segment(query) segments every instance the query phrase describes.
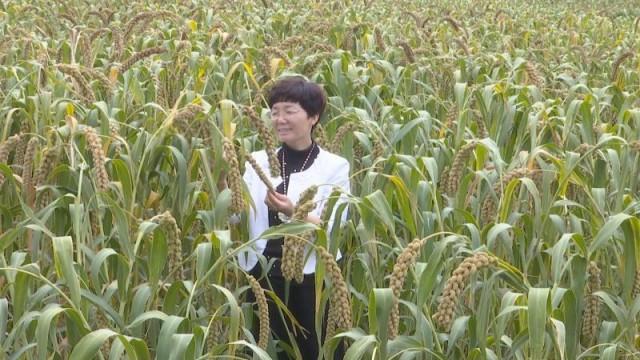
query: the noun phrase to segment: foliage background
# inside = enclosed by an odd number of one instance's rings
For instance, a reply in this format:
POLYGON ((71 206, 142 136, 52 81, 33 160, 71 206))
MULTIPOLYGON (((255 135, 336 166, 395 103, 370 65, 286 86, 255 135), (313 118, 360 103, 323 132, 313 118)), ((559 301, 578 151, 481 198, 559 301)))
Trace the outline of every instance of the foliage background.
MULTIPOLYGON (((243 299, 249 288, 232 255, 244 242, 245 228, 229 226, 228 166, 222 155, 222 137, 233 138, 240 155, 264 147, 247 115, 247 105, 268 121, 263 94, 279 75, 298 72, 323 85, 330 97, 323 127, 330 147, 352 163, 350 220, 343 229, 317 230, 318 239, 344 251, 343 275, 348 284, 354 323, 325 347, 330 353, 339 337, 348 340, 347 358, 444 359, 521 359, 630 358, 639 357, 640 230, 638 198, 639 137, 637 2, 461 1, 444 2, 402 1, 395 4, 374 1, 212 2, 110 2, 107 9, 92 1, 10 1, 0 5, 0 170, 3 180, 0 189, 0 347, 5 358, 198 358, 228 355, 267 358, 276 351, 273 340, 263 352, 249 331, 257 316, 243 299), (463 284, 450 330, 433 321, 446 282, 463 259, 484 251, 500 259, 496 265, 471 273, 463 284), (399 337, 390 338, 387 327, 394 298, 388 280, 399 255, 413 238, 427 238, 401 289, 399 337), (101 142, 87 141, 86 128, 94 128, 101 142)), ((329 282, 316 303, 324 309, 331 288, 329 282)), ((292 225, 278 230, 295 235, 308 228, 292 225)))

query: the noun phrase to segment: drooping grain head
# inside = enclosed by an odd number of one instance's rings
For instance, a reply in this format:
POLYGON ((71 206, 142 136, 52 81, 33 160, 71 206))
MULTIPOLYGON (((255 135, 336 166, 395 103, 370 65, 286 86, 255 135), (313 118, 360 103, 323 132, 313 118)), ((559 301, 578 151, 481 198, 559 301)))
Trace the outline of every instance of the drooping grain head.
POLYGON ((231 215, 239 216, 239 215, 244 209, 244 199, 242 189, 242 177, 236 151, 232 141, 226 138, 223 141, 223 155, 228 165, 228 182, 232 195, 230 210, 231 215))
MULTIPOLYGON (((17 134, 10 137, 5 141, 0 144, 0 163, 8 165, 9 155, 20 142, 21 136, 17 134)), ((4 174, 0 173, 0 186, 4 181, 4 174)))
POLYGON ((164 231, 167 241, 168 253, 167 260, 169 277, 174 279, 176 281, 180 281, 184 280, 181 232, 175 219, 169 211, 165 211, 165 212, 150 219, 150 221, 158 223, 164 231))
POLYGON ((447 178, 447 185, 446 192, 450 195, 454 196, 458 189, 461 180, 464 175, 466 167, 467 162, 471 157, 476 147, 478 142, 475 140, 473 140, 461 147, 459 151, 456 154, 451 165, 447 178))
POLYGON ((160 19, 179 19, 176 13, 169 11, 149 11, 147 12, 143 12, 135 16, 130 20, 126 23, 123 37, 123 41, 126 43, 134 33, 134 30, 140 32, 144 32, 151 22, 160 19))
POLYGON ((247 160, 258 176, 259 178, 265 185, 269 191, 275 191, 275 189, 273 185, 270 180, 264 172, 262 168, 253 157, 251 154, 247 154, 246 157, 247 160))
POLYGON ((37 151, 38 143, 38 137, 32 137, 28 142, 24 160, 22 172, 23 186, 24 197, 26 202, 31 207, 35 198, 35 187, 33 175, 33 166, 37 151))
POLYGON ((459 38, 455 38, 454 41, 459 47, 461 49, 462 49, 466 56, 470 56, 471 55, 471 51, 465 38, 463 37, 459 38))
POLYGON ((638 296, 640 295, 640 270, 639 268, 636 272, 633 289, 632 290, 632 299, 634 299, 638 296))
POLYGON ((305 41, 304 37, 300 36, 291 36, 286 39, 282 42, 280 44, 281 48, 285 48, 285 49, 289 48, 296 47, 303 45, 305 41))
POLYGON ((458 108, 456 104, 455 103, 450 105, 449 109, 447 112, 445 125, 445 129, 454 131, 455 133, 455 125, 456 125, 459 114, 458 108))
POLYGON ((468 34, 461 24, 461 23, 457 21, 457 20, 450 16, 445 16, 442 20, 450 24, 453 29, 457 32, 462 32, 468 39, 468 34))
POLYGON ((324 127, 319 122, 314 129, 313 132, 314 140, 321 148, 325 149, 329 149, 329 143, 324 127))
POLYGON ((119 69, 119 74, 123 74, 130 69, 133 65, 139 61, 147 58, 154 55, 161 54, 168 50, 160 46, 152 47, 141 51, 134 54, 129 58, 123 62, 119 69))
POLYGON ((379 51, 382 53, 386 52, 386 47, 383 35, 381 30, 377 27, 374 30, 374 34, 376 46, 377 46, 379 51))
POLYGON ((440 173, 438 187, 439 191, 443 193, 447 193, 448 189, 448 179, 450 167, 449 166, 445 166, 442 170, 441 175, 440 173))
POLYGON ((112 27, 111 29, 112 41, 111 52, 112 50, 111 61, 119 61, 121 58, 125 48, 124 32, 122 30, 112 27))
POLYGON ((373 146, 371 154, 371 158, 372 162, 376 163, 374 170, 379 171, 383 168, 382 167, 381 163, 375 161, 380 160, 384 156, 386 147, 383 142, 382 139, 378 138, 374 138, 373 141, 373 146))
POLYGON ((404 282, 409 269, 413 266, 419 254, 421 248, 426 243, 426 239, 414 239, 401 253, 398 257, 394 266, 390 279, 390 285, 393 295, 393 305, 389 320, 388 329, 389 337, 393 339, 398 335, 399 323, 399 301, 404 282))
POLYGON ((527 81, 539 88, 543 85, 543 79, 536 68, 533 63, 532 63, 528 61, 524 63, 524 69, 527 76, 527 81))
POLYGON ((335 153, 339 153, 342 147, 344 140, 346 136, 354 131, 359 126, 354 122, 348 122, 340 126, 333 139, 332 142, 331 152, 335 153))
POLYGON ((275 47, 268 46, 264 48, 263 49, 263 55, 264 59, 268 64, 272 59, 277 58, 281 59, 285 64, 286 67, 291 67, 292 63, 287 53, 279 48, 275 47))
POLYGON ((489 133, 487 129, 481 113, 478 111, 474 110, 472 112, 474 120, 475 120, 477 132, 477 137, 480 139, 488 138, 489 137, 489 133))
POLYGON ((322 261, 325 266, 326 272, 330 279, 332 285, 329 302, 329 311, 325 341, 333 337, 338 329, 346 330, 352 328, 352 321, 351 302, 348 289, 347 284, 338 265, 335 260, 335 257, 322 246, 318 246, 316 249, 318 256, 322 261))
POLYGON ((574 151, 581 155, 583 155, 594 148, 594 146, 590 144, 586 143, 582 143, 584 144, 580 144, 574 151))
MULTIPOLYGON (((51 172, 56 166, 59 160, 60 154, 61 152, 59 146, 55 146, 44 149, 42 157, 39 167, 36 171, 34 184, 38 187, 45 185, 48 177, 51 172)), ((38 201, 37 208, 39 209, 45 206, 49 202, 49 198, 46 192, 40 196, 38 201)))
POLYGON ((414 20, 417 27, 420 27, 422 23, 422 21, 417 13, 410 11, 404 11, 403 14, 409 16, 414 20))
POLYGON ((627 60, 633 57, 634 53, 631 51, 627 51, 623 53, 613 62, 612 66, 611 75, 611 79, 612 81, 616 81, 618 77, 620 66, 627 60))
POLYGON ((295 207, 294 206, 293 218, 297 220, 304 221, 310 211, 312 211, 315 206, 313 200, 318 190, 318 185, 312 185, 301 193, 297 203, 295 207))
POLYGON ((19 135, 20 135, 20 139, 16 146, 14 158, 13 163, 17 165, 22 169, 24 164, 24 159, 27 146, 29 139, 27 134, 30 130, 29 120, 28 122, 25 118, 21 123, 19 135))
POLYGON ((454 319, 455 311, 459 297, 465 288, 470 277, 479 270, 483 268, 497 263, 497 258, 484 252, 478 252, 467 258, 455 269, 451 276, 447 281, 443 290, 437 310, 433 317, 440 328, 447 330, 450 328, 451 324, 454 319))
POLYGON ((405 55, 406 61, 410 64, 415 63, 416 61, 415 55, 413 50, 409 44, 405 41, 401 41, 397 43, 402 49, 405 55))
POLYGON ((86 79, 83 76, 77 66, 75 66, 64 64, 58 64, 57 67, 61 72, 69 76, 74 80, 78 87, 78 93, 86 102, 90 103, 95 102, 96 99, 93 91, 86 79))
POLYGON ((600 298, 596 295, 594 293, 600 290, 601 284, 600 270, 596 262, 592 261, 587 265, 587 272, 588 276, 585 297, 585 304, 583 313, 582 336, 587 346, 590 345, 596 337, 600 319, 600 298))
POLYGON ((96 179, 96 184, 98 191, 102 192, 107 191, 110 183, 106 167, 106 156, 103 149, 101 140, 94 128, 86 127, 85 132, 87 145, 92 155, 94 166, 94 171, 96 179))
MULTIPOLYGON (((306 243, 311 240, 312 233, 306 233, 296 236, 284 236, 283 254, 281 266, 283 276, 288 280, 295 280, 299 283, 303 282, 304 275, 303 270, 304 266, 305 248, 306 243)), ((316 205, 313 199, 317 192, 318 187, 314 185, 303 191, 297 203, 294 208, 292 219, 299 221, 305 221, 310 212, 314 209, 316 205)))
MULTIPOLYGON (((514 179, 525 177, 531 177, 539 172, 539 169, 531 169, 524 167, 520 168, 517 168, 510 171, 505 174, 500 181, 496 182, 493 187, 493 192, 497 195, 501 194, 503 189, 514 179)), ((484 222, 488 222, 496 213, 498 204, 491 194, 487 194, 482 204, 481 213, 481 218, 484 222)))
POLYGON ((270 331, 270 326, 269 313, 267 301, 264 291, 259 282, 251 275, 247 274, 246 276, 252 290, 258 306, 260 328, 259 333, 259 337, 258 346, 264 350, 266 350, 268 342, 270 331))
POLYGON ((277 177, 280 173, 280 164, 277 158, 276 149, 276 142, 272 133, 265 123, 254 109, 250 107, 244 107, 250 121, 257 131, 260 139, 263 143, 266 151, 269 163, 270 171, 272 177, 277 177))
POLYGON ((281 271, 284 278, 288 281, 290 281, 297 278, 295 271, 295 263, 297 262, 297 258, 304 255, 298 254, 298 249, 295 237, 290 235, 284 235, 284 242, 282 246, 282 250, 281 271))
POLYGON ((114 88, 113 84, 109 79, 104 73, 97 69, 85 67, 80 66, 78 69, 82 75, 88 79, 94 80, 98 80, 99 83, 109 92, 113 91, 114 88))
POLYGON ((310 77, 315 73, 319 66, 326 62, 327 57, 331 56, 334 52, 325 52, 321 53, 317 53, 312 56, 309 61, 304 64, 303 71, 304 74, 310 77))
POLYGON ((196 104, 189 104, 177 112, 172 122, 179 132, 189 139, 194 136, 194 128, 192 125, 192 121, 196 116, 204 111, 201 105, 196 104))

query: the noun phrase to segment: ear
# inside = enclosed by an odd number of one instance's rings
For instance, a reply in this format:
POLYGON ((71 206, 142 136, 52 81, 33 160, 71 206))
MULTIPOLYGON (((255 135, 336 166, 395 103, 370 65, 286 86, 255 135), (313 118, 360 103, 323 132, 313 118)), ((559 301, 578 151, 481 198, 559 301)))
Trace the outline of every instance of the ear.
POLYGON ((309 118, 311 118, 311 122, 312 126, 316 125, 318 123, 319 119, 319 115, 315 115, 311 117, 309 118))

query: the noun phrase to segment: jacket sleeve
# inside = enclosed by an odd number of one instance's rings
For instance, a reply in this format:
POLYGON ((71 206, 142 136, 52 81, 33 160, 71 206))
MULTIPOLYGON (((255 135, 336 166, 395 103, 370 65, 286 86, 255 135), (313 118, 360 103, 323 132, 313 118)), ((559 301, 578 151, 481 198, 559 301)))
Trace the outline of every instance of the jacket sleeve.
POLYGON ((245 162, 245 170, 243 176, 243 180, 249 190, 253 189, 252 188, 254 175, 255 172, 249 162, 245 162))
MULTIPOLYGON (((341 205, 347 202, 348 197, 350 194, 350 183, 349 176, 350 166, 347 160, 343 159, 338 165, 336 170, 328 183, 332 185, 340 190, 340 196, 333 207, 331 215, 327 223, 326 231, 330 232, 333 228, 338 211, 341 205)), ((346 222, 348 209, 346 206, 340 215, 340 227, 346 222)), ((328 198, 324 205, 331 201, 328 198)))

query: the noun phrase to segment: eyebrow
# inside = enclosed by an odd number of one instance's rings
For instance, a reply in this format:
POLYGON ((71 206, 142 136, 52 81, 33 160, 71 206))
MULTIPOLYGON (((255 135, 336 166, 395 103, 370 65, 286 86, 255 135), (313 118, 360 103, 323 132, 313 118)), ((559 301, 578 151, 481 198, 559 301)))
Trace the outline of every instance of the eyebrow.
POLYGON ((290 104, 288 105, 283 105, 282 108, 285 109, 296 108, 300 106, 296 104, 290 104))

